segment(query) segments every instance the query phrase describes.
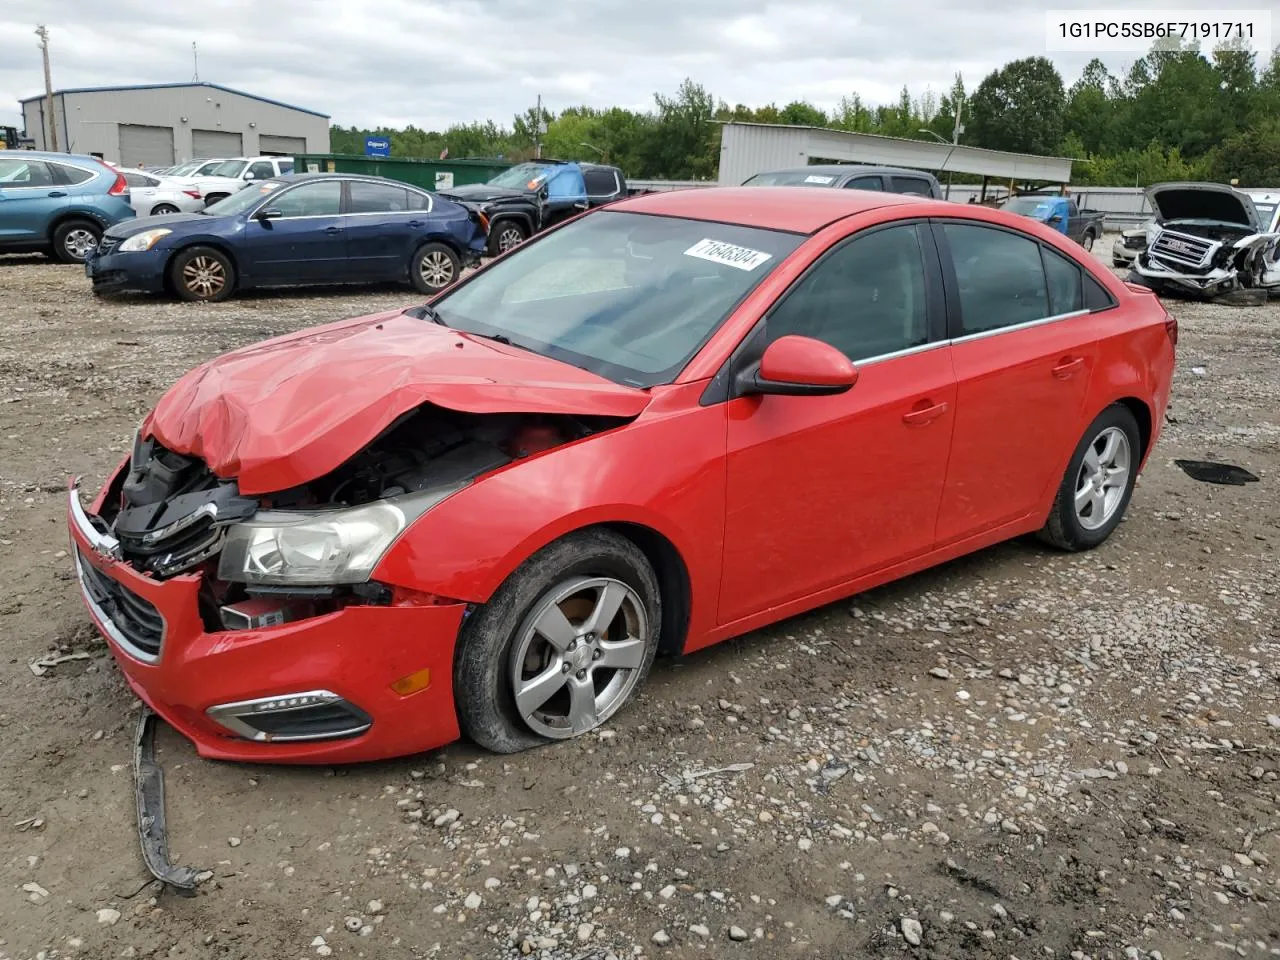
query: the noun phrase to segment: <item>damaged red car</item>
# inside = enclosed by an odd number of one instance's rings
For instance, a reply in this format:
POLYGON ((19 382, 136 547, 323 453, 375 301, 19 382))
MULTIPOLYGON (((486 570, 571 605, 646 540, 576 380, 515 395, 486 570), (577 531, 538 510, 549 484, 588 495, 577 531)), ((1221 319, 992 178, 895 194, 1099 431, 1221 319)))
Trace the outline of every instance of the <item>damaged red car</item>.
POLYGON ((423 306, 329 324, 231 352, 184 375, 142 422, 130 454, 86 508, 72 485, 68 518, 78 579, 88 608, 134 691, 210 758, 279 762, 361 761, 429 750, 463 736, 501 753, 582 734, 604 723, 636 695, 657 653, 685 653, 1012 537, 1035 532, 1060 549, 1094 548, 1115 530, 1162 425, 1175 358, 1176 324, 1150 292, 1124 285, 1060 233, 1001 211, 879 192, 755 188, 693 190, 639 197, 588 213, 518 248, 423 306))

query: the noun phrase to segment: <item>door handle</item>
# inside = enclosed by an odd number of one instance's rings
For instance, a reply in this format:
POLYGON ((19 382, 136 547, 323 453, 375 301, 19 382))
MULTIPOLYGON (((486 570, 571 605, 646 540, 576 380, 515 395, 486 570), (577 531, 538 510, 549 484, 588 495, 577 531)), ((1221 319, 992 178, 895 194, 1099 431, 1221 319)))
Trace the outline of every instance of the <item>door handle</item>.
POLYGON ((67 196, 66 191, 52 191, 47 194, 51 198, 59 198, 67 196))
POLYGON ((342 232, 342 228, 337 226, 331 226, 325 229, 325 233, 330 234, 337 234, 342 232))
POLYGON ((1059 379, 1068 379, 1084 365, 1085 360, 1082 356, 1075 358, 1063 358, 1057 365, 1052 368, 1052 372, 1055 377, 1059 379))
POLYGON ((411 227, 416 228, 423 226, 423 221, 415 219, 408 221, 407 225, 411 227))
POLYGON ((917 425, 926 424, 942 416, 948 409, 948 404, 943 402, 935 404, 928 400, 923 400, 910 411, 903 416, 903 421, 908 424, 917 425))

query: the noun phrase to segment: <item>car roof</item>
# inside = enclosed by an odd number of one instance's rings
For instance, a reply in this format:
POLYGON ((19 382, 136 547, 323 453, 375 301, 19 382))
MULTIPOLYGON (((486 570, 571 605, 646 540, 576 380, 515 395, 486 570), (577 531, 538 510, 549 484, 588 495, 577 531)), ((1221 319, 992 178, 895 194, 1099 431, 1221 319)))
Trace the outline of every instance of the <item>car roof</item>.
MULTIPOLYGON (((399 187, 403 187, 427 193, 431 191, 417 185, 385 177, 343 172, 305 172, 279 175, 267 179, 274 181, 290 184, 312 180, 334 179, 367 182, 379 184, 388 184, 399 187)), ((261 183, 268 180, 259 180, 252 182, 261 183)))
POLYGON ((954 212, 955 205, 948 202, 907 195, 865 190, 823 190, 794 186, 780 187, 724 187, 694 188, 642 195, 608 205, 610 210, 704 220, 799 233, 810 234, 839 219, 888 206, 927 205, 954 212))
POLYGON ((58 152, 18 150, 5 150, 0 153, 0 157, 30 158, 87 164, 92 164, 109 168, 104 162, 93 156, 58 152))
POLYGON ((756 174, 805 173, 840 176, 847 174, 852 175, 885 174, 907 176, 923 176, 934 180, 934 175, 927 171, 909 168, 867 164, 846 163, 844 164, 820 164, 766 171, 756 174))

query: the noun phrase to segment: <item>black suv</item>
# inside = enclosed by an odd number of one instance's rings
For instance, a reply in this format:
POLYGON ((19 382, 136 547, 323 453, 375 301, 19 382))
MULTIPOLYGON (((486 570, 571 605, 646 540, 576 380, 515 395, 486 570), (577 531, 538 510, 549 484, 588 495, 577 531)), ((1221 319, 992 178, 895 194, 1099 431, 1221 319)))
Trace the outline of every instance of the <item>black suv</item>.
POLYGON ((940 183, 932 173, 912 169, 858 164, 827 164, 760 173, 744 181, 743 186, 797 186, 859 189, 917 195, 939 199, 945 198, 940 183))
POLYGON ((489 220, 488 253, 495 257, 518 245, 535 233, 591 207, 599 206, 627 196, 627 184, 619 168, 606 165, 548 160, 536 160, 515 165, 482 184, 468 184, 437 192, 447 198, 466 202, 468 206, 479 210, 489 220))

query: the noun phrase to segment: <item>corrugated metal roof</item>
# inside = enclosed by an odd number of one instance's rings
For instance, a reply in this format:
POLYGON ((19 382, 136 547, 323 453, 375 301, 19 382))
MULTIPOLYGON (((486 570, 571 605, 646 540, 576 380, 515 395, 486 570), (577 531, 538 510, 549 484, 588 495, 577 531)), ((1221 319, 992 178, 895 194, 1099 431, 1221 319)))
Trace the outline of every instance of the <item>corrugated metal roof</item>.
MULTIPOLYGON (((330 120, 330 115, 210 82, 194 81, 187 82, 108 86, 98 87, 71 88, 54 91, 54 95, 111 92, 123 92, 137 90, 149 90, 173 88, 203 88, 212 89, 330 120)), ((27 103, 46 99, 42 94, 22 99, 18 102, 23 105, 27 103)))

